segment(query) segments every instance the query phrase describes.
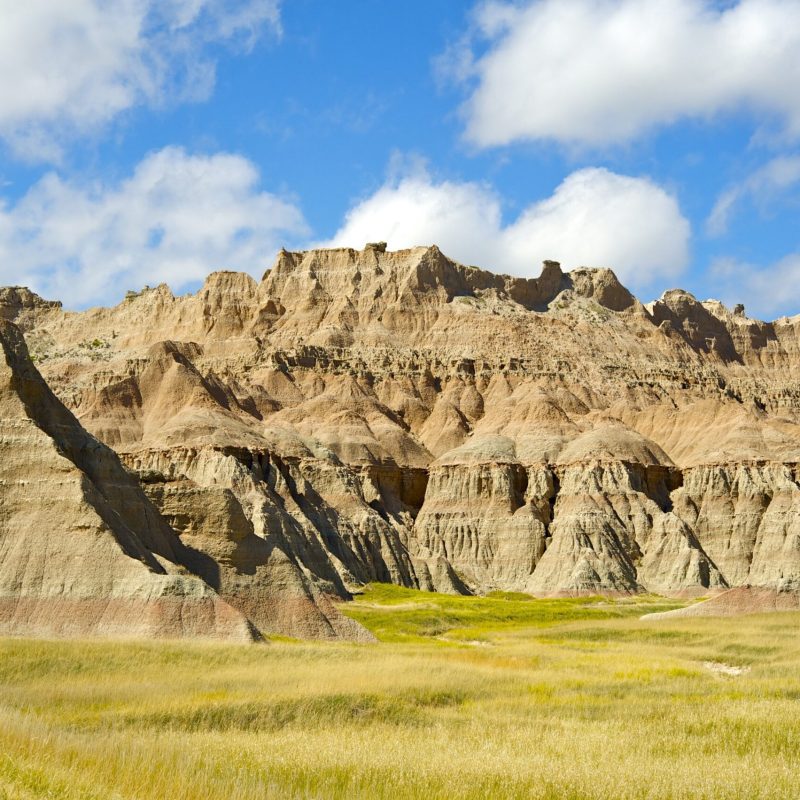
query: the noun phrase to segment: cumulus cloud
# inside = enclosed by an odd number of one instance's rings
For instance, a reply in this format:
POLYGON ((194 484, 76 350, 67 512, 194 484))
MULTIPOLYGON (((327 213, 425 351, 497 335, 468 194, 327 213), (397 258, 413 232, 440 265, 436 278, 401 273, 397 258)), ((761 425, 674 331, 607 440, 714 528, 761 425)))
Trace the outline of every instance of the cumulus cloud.
POLYGON ((731 306, 742 301, 750 317, 770 320, 782 315, 792 315, 800 313, 800 253, 793 253, 773 264, 766 267, 727 258, 719 259, 712 264, 710 272, 722 301, 731 306))
POLYGON ((743 200, 751 199, 758 205, 764 206, 781 193, 800 183, 800 156, 781 156, 771 160, 739 184, 728 188, 720 194, 706 222, 706 229, 710 236, 718 236, 724 234, 737 207, 743 200))
POLYGON ((366 241, 387 240, 391 249, 436 243, 450 256, 463 262, 527 277, 539 275, 542 259, 556 259, 566 266, 611 266, 623 281, 637 290, 678 275, 687 265, 690 228, 675 198, 648 178, 619 175, 604 169, 592 168, 573 172, 558 186, 552 196, 528 206, 513 222, 503 224, 501 200, 492 188, 479 183, 442 181, 437 183, 424 171, 419 169, 404 177, 391 179, 375 193, 352 208, 329 245, 362 247, 366 241))
POLYGON ((285 239, 292 241, 309 236, 301 211, 291 202, 262 190, 257 168, 241 156, 223 153, 206 156, 191 155, 178 148, 166 148, 143 159, 129 178, 115 184, 83 184, 64 180, 52 172, 41 179, 14 205, 0 201, 0 284, 27 285, 46 297, 62 299, 71 307, 118 301, 126 289, 167 281, 176 291, 204 278, 212 270, 227 268, 248 271, 259 277, 285 239))
POLYGON ((62 137, 82 133, 106 123, 120 113, 136 105, 162 103, 166 98, 199 99, 208 96, 214 84, 214 59, 208 46, 221 43, 248 48, 265 29, 280 31, 278 0, 68 0, 0 0, 0 134, 17 154, 31 158, 57 158, 62 137))
POLYGON ((746 109, 781 121, 789 135, 800 135, 800 2, 796 0, 743 0, 725 4, 706 0, 537 0, 533 2, 485 2, 475 10, 473 35, 451 46, 439 62, 438 71, 461 81, 475 81, 472 92, 463 109, 467 139, 481 148, 525 140, 549 140, 582 145, 601 145, 627 141, 653 128, 687 118, 709 118, 719 113, 746 109), (476 46, 484 50, 480 56, 471 55, 476 46))

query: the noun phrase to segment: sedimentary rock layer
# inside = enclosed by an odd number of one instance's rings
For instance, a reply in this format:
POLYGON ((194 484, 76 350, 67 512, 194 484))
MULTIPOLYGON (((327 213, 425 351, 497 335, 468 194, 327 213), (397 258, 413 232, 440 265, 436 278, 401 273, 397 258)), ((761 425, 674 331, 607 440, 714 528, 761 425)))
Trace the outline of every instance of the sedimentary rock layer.
POLYGON ((145 498, 138 483, 128 475, 113 452, 87 434, 50 391, 28 359, 23 337, 13 325, 0 321, 0 344, 3 356, 0 365, 0 631, 36 635, 107 635, 194 636, 248 640, 254 633, 246 619, 223 601, 209 585, 189 572, 186 566, 192 555, 145 498))
POLYGON ((450 592, 513 590, 544 594, 656 592, 689 596, 750 584, 783 591, 800 587, 800 484, 800 316, 765 323, 676 289, 645 306, 621 285, 610 270, 579 269, 568 273, 547 261, 538 280, 513 278, 454 263, 433 246, 393 252, 378 243, 359 251, 347 249, 281 253, 260 282, 239 273, 213 273, 197 294, 175 297, 166 286, 132 292, 118 306, 72 313, 21 288, 0 290, 0 317, 18 324, 46 381, 84 427, 116 452, 175 539, 202 559, 190 568, 258 628, 327 636, 360 635, 332 605, 370 579, 450 592))
POLYGON ((227 489, 210 490, 210 497, 187 505, 177 490, 165 505, 178 511, 189 505, 189 515, 213 525, 219 546, 196 548, 192 536, 179 537, 114 452, 90 435, 54 395, 30 361, 22 335, 14 325, 0 319, 0 575, 0 632, 27 635, 169 638, 182 637, 255 641, 263 631, 320 637, 368 638, 368 633, 336 611, 329 598, 292 558, 280 557, 279 550, 258 539, 261 550, 270 549, 259 564, 245 558, 244 570, 260 568, 263 588, 257 598, 252 591, 240 598, 235 584, 224 579, 231 554, 223 545, 229 541, 241 552, 251 543, 239 528, 235 498, 227 489))

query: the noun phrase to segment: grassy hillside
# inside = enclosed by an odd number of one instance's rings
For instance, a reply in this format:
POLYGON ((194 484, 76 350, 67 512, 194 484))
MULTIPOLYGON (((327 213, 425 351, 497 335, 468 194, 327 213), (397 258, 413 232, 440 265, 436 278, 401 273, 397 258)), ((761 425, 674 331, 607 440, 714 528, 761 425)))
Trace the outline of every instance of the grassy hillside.
POLYGON ((307 644, 282 641, 256 647, 204 644, 49 642, 0 639, 0 798, 176 798, 427 798, 797 798, 800 743, 800 615, 788 613, 736 619, 639 620, 641 613, 670 606, 654 597, 614 603, 598 599, 538 601, 515 595, 481 598, 452 598, 375 585, 346 610, 380 637, 378 645, 307 644))

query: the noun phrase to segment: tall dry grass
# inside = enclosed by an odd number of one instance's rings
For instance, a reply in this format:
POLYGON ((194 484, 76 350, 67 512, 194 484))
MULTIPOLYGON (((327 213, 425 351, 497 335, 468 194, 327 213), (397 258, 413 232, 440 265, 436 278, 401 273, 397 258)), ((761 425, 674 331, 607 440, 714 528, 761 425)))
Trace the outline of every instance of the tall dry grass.
POLYGON ((0 641, 0 798, 176 798, 425 798, 795 798, 800 796, 800 615, 786 614, 726 620, 645 621, 637 614, 656 601, 619 604, 577 601, 525 601, 514 598, 467 599, 411 594, 378 587, 350 610, 390 641, 375 645, 274 643, 260 647, 185 644, 0 641), (714 663, 750 669, 738 676, 713 671, 714 663))

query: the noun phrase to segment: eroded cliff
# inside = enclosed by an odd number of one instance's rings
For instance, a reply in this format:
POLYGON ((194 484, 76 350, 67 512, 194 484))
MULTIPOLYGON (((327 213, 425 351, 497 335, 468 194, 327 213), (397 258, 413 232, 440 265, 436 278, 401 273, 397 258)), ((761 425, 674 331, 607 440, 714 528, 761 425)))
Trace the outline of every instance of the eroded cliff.
POLYGON ((676 289, 645 307, 606 270, 563 271, 547 261, 539 279, 510 278, 455 263, 434 247, 391 252, 378 243, 359 251, 347 249, 281 253, 259 283, 243 273, 213 273, 197 293, 176 298, 165 285, 129 294, 119 306, 74 313, 21 289, 0 290, 0 317, 18 324, 46 381, 87 430, 116 451, 165 527, 201 560, 191 569, 260 630, 315 636, 360 636, 332 603, 368 580, 452 592, 515 590, 544 594, 656 592, 691 596, 748 584, 780 590, 800 588, 800 486, 796 480, 800 455, 800 317, 763 323, 676 289))

